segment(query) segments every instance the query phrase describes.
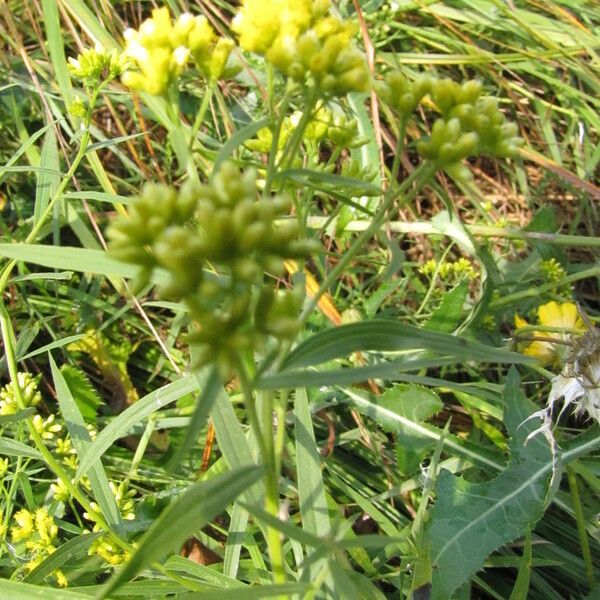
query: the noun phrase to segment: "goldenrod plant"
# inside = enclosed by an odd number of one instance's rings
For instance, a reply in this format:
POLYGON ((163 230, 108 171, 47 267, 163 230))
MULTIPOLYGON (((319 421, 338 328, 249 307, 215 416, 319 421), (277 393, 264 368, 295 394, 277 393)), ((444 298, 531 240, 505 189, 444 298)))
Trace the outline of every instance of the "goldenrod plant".
POLYGON ((0 2, 0 32, 6 51, 0 64, 0 133, 6 141, 0 149, 0 318, 3 352, 0 362, 0 598, 276 598, 288 600, 523 598, 592 598, 600 575, 597 509, 600 402, 596 218, 597 182, 597 13, 588 2, 404 2, 308 0, 136 3, 44 0, 40 3, 0 2))

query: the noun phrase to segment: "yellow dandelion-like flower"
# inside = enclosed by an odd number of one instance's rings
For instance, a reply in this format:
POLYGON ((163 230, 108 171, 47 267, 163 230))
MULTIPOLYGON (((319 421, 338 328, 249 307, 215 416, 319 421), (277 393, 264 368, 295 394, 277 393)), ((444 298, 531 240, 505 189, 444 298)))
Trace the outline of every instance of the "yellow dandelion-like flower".
MULTIPOLYGON (((534 331, 533 336, 547 338, 543 340, 534 340, 526 345, 522 350, 524 354, 537 358, 543 365, 563 365, 568 354, 568 345, 561 342, 569 342, 572 334, 584 331, 585 326, 574 303, 559 303, 552 301, 538 307, 538 324, 544 327, 564 329, 564 333, 554 332, 534 331)), ((530 325, 527 321, 515 314, 514 321, 516 328, 522 328, 530 325)))

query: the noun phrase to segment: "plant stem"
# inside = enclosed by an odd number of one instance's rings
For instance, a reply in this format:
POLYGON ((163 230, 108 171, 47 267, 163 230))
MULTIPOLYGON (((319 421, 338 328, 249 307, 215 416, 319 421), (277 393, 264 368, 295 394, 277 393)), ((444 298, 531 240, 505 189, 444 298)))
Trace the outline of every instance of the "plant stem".
POLYGON ((196 137, 205 119, 206 113, 208 108, 216 86, 216 81, 212 80, 207 84, 206 92, 203 98, 192 128, 189 146, 190 152, 193 148, 196 137))
MULTIPOLYGON (((264 475, 265 493, 265 511, 276 518, 279 512, 279 493, 278 486, 279 472, 274 452, 273 429, 273 399, 272 392, 265 393, 262 398, 262 427, 258 417, 252 385, 242 361, 238 360, 237 369, 244 398, 249 421, 258 444, 263 464, 265 468, 264 475)), ((287 579, 285 574, 283 550, 279 531, 273 527, 266 525, 266 538, 273 574, 274 583, 285 583, 287 579)))

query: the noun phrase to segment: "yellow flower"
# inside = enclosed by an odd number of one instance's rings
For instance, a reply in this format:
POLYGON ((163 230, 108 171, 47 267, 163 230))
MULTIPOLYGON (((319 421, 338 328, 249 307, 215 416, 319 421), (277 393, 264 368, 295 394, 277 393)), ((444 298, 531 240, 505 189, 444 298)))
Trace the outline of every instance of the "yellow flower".
POLYGON ((27 509, 23 509, 14 514, 14 519, 18 525, 11 527, 11 533, 13 541, 17 542, 28 538, 32 536, 34 532, 34 526, 33 515, 27 509))
POLYGON ((221 78, 226 71, 226 64, 233 46, 233 41, 217 37, 204 16, 194 16, 186 12, 173 22, 167 7, 152 10, 152 16, 141 24, 139 30, 128 29, 123 33, 126 41, 125 55, 130 59, 133 69, 128 70, 123 77, 123 82, 126 86, 143 91, 153 95, 164 95, 186 66, 192 56, 201 74, 212 81, 221 78))
MULTIPOLYGON (((538 307, 538 322, 540 326, 564 329, 565 333, 537 331, 532 332, 532 336, 545 338, 548 340, 535 340, 525 346, 522 351, 526 355, 537 358, 542 364, 562 366, 569 352, 569 345, 560 342, 569 342, 572 333, 585 330, 585 326, 578 312, 576 305, 572 303, 559 303, 552 301, 538 307)), ((529 326, 529 322, 515 314, 514 321, 517 328, 529 326)))
MULTIPOLYGON (((41 395, 37 387, 40 376, 34 377, 26 372, 18 372, 17 377, 18 385, 25 407, 29 407, 36 406, 41 400, 41 395)), ((12 381, 0 390, 0 415, 15 414, 19 409, 19 405, 17 401, 15 390, 12 381)))
POLYGON ((286 75, 299 83, 317 88, 325 94, 340 95, 352 91, 368 91, 371 79, 364 58, 352 44, 355 27, 335 17, 326 15, 329 9, 329 0, 277 0, 269 2, 262 0, 244 0, 241 10, 233 21, 232 28, 239 36, 241 48, 262 55, 272 64, 286 75))

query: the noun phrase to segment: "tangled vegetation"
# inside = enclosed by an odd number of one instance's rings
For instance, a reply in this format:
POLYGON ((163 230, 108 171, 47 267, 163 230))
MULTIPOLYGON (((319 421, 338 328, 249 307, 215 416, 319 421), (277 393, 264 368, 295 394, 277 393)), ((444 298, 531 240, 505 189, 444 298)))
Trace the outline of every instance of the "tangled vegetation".
POLYGON ((600 382, 598 170, 600 159, 600 16, 593 0, 367 0, 226 0, 99 2, 92 0, 0 0, 0 133, 0 320, 3 348, 0 371, 0 596, 12 599, 158 598, 334 600, 422 599, 594 599, 600 590, 600 382))

